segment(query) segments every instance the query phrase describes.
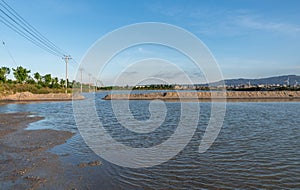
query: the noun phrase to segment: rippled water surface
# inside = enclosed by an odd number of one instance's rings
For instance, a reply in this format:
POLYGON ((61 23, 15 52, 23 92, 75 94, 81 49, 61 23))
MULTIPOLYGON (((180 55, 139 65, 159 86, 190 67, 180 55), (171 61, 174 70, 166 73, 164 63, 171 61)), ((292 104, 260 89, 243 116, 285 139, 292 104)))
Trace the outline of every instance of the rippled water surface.
MULTIPOLYGON (((76 133, 66 144, 55 147, 51 150, 61 156, 62 163, 76 165, 83 161, 99 159, 103 162, 102 166, 84 170, 80 169, 75 173, 70 173, 66 167, 65 176, 71 184, 73 178, 79 176, 83 173, 89 176, 89 180, 83 182, 93 189, 135 189, 188 189, 211 188, 274 188, 279 189, 300 188, 300 102, 228 102, 224 123, 221 131, 215 142, 208 151, 202 154, 198 154, 198 147, 210 117, 210 103, 206 102, 200 103, 199 123, 195 133, 189 144, 176 156, 167 162, 157 166, 147 168, 133 169, 118 166, 110 163, 100 158, 88 148, 81 137, 76 125, 73 113, 72 102, 41 102, 43 103, 19 104, 0 105, 0 112, 30 112, 35 115, 42 116, 46 118, 30 125, 28 129, 40 129, 49 128, 59 130, 68 130, 76 133)), ((126 145, 138 148, 155 146, 167 140, 174 132, 179 121, 181 102, 165 102, 166 116, 160 127, 148 134, 137 134, 123 127, 114 116, 110 101, 100 100, 106 93, 96 93, 96 107, 97 113, 104 126, 113 138, 126 145)), ((136 120, 145 121, 151 117, 149 110, 150 101, 130 101, 130 110, 136 120)), ((87 125, 93 125, 95 121, 86 120, 87 125)), ((191 101, 184 104, 193 104, 191 101)), ((192 109, 190 114, 194 114, 192 109)), ((127 117, 125 112, 123 117, 127 117)), ((89 93, 88 97, 93 95, 89 93)))

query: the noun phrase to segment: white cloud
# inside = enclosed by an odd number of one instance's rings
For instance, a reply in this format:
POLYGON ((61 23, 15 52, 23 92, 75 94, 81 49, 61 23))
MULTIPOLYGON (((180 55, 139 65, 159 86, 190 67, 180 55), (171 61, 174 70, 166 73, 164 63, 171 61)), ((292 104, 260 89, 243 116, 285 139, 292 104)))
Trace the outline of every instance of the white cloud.
POLYGON ((195 28, 201 34, 207 35, 209 36, 213 35, 224 36, 234 36, 243 34, 245 30, 259 30, 265 32, 274 32, 286 35, 299 35, 300 29, 300 25, 293 24, 288 21, 278 21, 279 18, 273 17, 275 18, 266 17, 262 14, 251 10, 243 9, 225 9, 217 7, 199 6, 188 6, 183 7, 175 4, 170 7, 164 7, 163 4, 156 4, 154 5, 148 6, 148 9, 159 14, 172 18, 175 20, 186 20, 187 24, 195 28))
POLYGON ((299 34, 300 30, 300 26, 295 25, 281 22, 263 21, 265 20, 261 17, 252 15, 238 15, 240 16, 236 16, 235 21, 237 25, 251 29, 259 30, 269 32, 275 32, 292 35, 293 34, 299 34))

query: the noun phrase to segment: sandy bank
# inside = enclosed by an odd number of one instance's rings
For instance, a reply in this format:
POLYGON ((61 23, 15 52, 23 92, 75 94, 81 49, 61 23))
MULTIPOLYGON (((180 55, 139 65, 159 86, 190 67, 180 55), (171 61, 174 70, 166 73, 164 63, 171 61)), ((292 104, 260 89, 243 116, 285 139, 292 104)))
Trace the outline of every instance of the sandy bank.
POLYGON ((82 95, 78 94, 76 95, 72 94, 58 93, 40 94, 33 94, 29 92, 20 92, 22 93, 18 93, 2 97, 0 97, 0 101, 61 101, 76 100, 80 100, 85 98, 82 95))
POLYGON ((109 94, 102 99, 109 100, 127 100, 125 99, 134 100, 151 100, 155 99, 166 100, 174 100, 203 99, 209 99, 213 98, 218 99, 223 99, 224 96, 226 96, 226 99, 230 99, 241 100, 246 99, 250 100, 253 99, 257 100, 280 99, 291 99, 300 100, 300 91, 238 91, 216 92, 210 92, 164 92, 144 94, 109 94))

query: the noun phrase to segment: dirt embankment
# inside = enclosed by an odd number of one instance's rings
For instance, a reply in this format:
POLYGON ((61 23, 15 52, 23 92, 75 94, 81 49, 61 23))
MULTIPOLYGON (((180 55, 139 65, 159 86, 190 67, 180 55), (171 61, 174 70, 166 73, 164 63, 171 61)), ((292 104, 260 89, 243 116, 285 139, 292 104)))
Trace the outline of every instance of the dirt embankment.
POLYGON ((160 93, 138 94, 109 94, 102 99, 109 100, 123 100, 127 99, 132 100, 151 100, 155 99, 168 100, 195 99, 225 99, 223 98, 230 99, 300 99, 300 91, 238 91, 216 92, 210 92, 164 92, 160 93))
POLYGON ((28 92, 20 92, 22 93, 18 93, 6 96, 0 97, 0 101, 61 101, 76 100, 80 100, 85 98, 82 95, 78 94, 72 94, 58 93, 40 94, 35 94, 28 92))

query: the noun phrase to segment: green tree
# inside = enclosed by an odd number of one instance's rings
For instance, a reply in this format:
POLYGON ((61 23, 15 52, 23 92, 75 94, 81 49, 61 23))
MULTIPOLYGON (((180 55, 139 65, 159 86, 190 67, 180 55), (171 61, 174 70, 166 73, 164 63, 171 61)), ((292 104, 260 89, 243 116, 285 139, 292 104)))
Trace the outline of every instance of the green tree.
POLYGON ((24 83, 29 77, 29 73, 32 71, 25 69, 27 68, 23 68, 22 66, 17 67, 15 70, 13 67, 12 71, 13 69, 13 74, 18 83, 24 84, 24 83))
POLYGON ((61 87, 65 87, 65 80, 64 79, 60 79, 60 85, 61 87))
POLYGON ((52 79, 52 84, 50 85, 54 88, 59 88, 60 84, 59 86, 59 81, 57 77, 56 77, 52 79))
POLYGON ((7 79, 6 78, 7 75, 10 74, 10 69, 7 67, 1 67, 0 70, 0 82, 1 82, 5 83, 7 79))
POLYGON ((42 82, 42 76, 37 72, 35 73, 34 74, 34 79, 36 79, 36 82, 39 84, 43 83, 42 82))
POLYGON ((47 74, 43 76, 44 84, 45 86, 50 87, 52 80, 51 74, 47 74))
POLYGON ((29 76, 27 80, 26 78, 26 83, 29 84, 35 84, 36 83, 34 79, 30 76, 29 76))

